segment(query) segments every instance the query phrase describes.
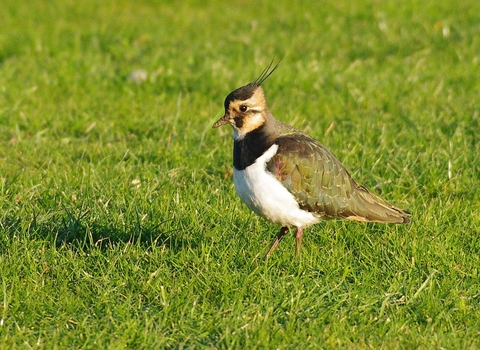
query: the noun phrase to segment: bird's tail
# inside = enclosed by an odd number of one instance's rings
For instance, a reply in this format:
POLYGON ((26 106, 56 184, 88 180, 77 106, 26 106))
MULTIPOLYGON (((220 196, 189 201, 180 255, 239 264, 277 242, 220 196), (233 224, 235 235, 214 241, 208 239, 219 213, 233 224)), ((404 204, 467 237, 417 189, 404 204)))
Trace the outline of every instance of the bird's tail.
POLYGON ((410 213, 404 210, 395 207, 369 191, 369 190, 362 186, 358 186, 352 194, 347 207, 340 215, 346 219, 364 222, 394 223, 405 224, 410 222, 410 213))

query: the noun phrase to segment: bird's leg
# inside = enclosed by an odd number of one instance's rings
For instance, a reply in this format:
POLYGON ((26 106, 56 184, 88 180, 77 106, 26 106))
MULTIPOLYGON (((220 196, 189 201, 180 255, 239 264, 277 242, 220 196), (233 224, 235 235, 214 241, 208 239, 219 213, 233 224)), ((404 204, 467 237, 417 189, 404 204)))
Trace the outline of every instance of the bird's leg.
POLYGON ((300 254, 301 243, 302 241, 303 231, 301 227, 296 227, 295 235, 297 243, 296 246, 296 256, 298 257, 300 254))
POLYGON ((282 227, 279 232, 276 238, 270 247, 264 258, 266 259, 270 257, 271 254, 275 249, 278 245, 281 239, 288 233, 289 229, 288 227, 282 227))

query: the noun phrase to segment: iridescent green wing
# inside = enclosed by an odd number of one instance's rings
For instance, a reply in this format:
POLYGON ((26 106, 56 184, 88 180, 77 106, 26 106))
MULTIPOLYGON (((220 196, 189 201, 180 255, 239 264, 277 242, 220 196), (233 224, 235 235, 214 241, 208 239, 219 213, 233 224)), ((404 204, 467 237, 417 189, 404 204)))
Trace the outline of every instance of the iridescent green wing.
POLYGON ((338 217, 348 205, 354 187, 358 186, 351 178, 347 171, 331 152, 314 139, 304 134, 297 133, 278 138, 275 143, 279 146, 277 153, 267 164, 267 170, 273 173, 294 196, 302 209, 316 213, 321 216, 332 217, 338 217))
POLYGON ((330 218, 339 217, 357 221, 372 222, 406 223, 410 221, 408 212, 393 206, 354 181, 339 160, 327 149, 317 141, 302 133, 295 133, 290 135, 280 137, 275 142, 279 147, 276 154, 267 164, 267 170, 273 173, 294 196, 302 209, 312 212, 324 217, 330 218))

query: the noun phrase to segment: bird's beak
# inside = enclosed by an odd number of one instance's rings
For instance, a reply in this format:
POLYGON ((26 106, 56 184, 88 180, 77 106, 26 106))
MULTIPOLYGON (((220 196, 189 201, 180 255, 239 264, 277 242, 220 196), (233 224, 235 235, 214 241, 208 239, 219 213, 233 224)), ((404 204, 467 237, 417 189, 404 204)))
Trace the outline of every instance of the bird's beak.
POLYGON ((230 123, 229 118, 230 117, 226 114, 218 120, 212 127, 212 128, 216 128, 226 124, 228 124, 230 123))

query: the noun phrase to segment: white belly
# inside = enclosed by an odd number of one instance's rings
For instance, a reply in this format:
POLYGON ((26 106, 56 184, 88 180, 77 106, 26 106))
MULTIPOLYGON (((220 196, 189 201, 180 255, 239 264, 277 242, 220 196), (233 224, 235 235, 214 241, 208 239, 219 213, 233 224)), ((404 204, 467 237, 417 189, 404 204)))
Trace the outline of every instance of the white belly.
POLYGON ((278 145, 272 145, 269 149, 250 166, 243 170, 238 170, 234 169, 234 182, 237 193, 247 207, 259 215, 275 223, 281 224, 283 226, 296 226, 305 227, 319 222, 320 218, 300 208, 294 197, 281 183, 274 175, 266 171, 266 164, 276 153, 278 149, 278 145))

